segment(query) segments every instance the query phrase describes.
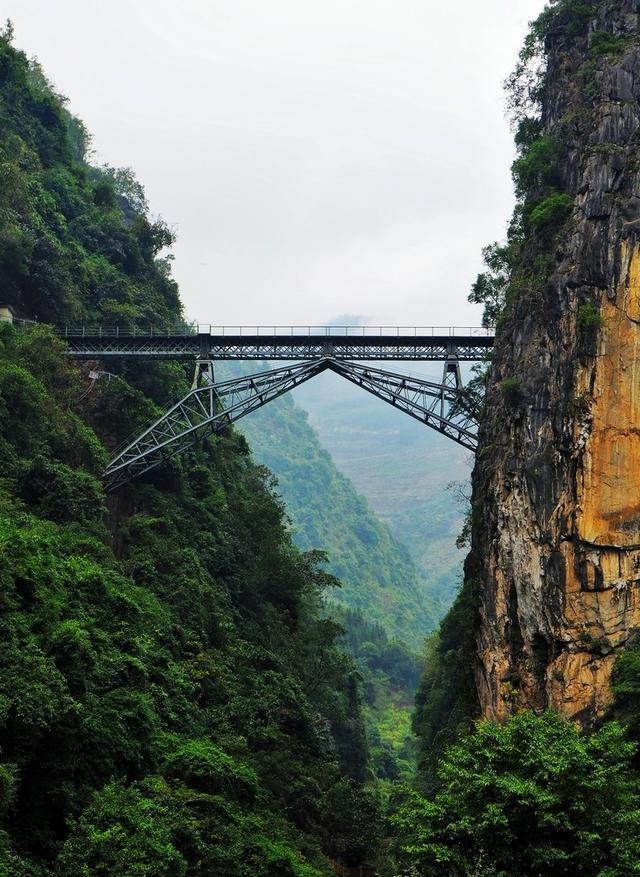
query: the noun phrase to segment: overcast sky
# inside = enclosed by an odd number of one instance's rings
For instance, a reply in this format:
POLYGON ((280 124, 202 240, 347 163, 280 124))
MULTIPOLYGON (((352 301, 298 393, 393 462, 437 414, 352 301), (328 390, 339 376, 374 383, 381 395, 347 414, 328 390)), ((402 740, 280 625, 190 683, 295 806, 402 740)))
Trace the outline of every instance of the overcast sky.
POLYGON ((93 133, 97 161, 132 168, 145 186, 153 215, 160 215, 177 231, 174 268, 189 317, 219 324, 321 324, 350 315, 372 325, 476 325, 480 310, 465 303, 468 289, 481 266, 481 247, 503 236, 512 205, 511 182, 512 136, 505 118, 501 83, 513 65, 528 22, 542 9, 542 0, 182 0, 9 0, 2 6, 15 25, 15 44, 40 60, 50 78, 93 133))

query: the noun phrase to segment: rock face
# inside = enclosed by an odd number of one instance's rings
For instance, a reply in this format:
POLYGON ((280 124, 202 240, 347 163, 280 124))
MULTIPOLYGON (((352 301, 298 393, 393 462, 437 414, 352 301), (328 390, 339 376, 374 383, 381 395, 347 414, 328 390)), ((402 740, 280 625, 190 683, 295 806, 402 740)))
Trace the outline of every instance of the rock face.
POLYGON ((468 567, 475 575, 480 603, 476 681, 482 712, 499 721, 518 708, 553 708, 586 726, 601 716, 611 703, 610 678, 617 654, 640 629, 640 32, 640 5, 634 0, 591 3, 591 15, 579 34, 567 27, 551 30, 547 39, 548 75, 542 106, 542 132, 563 142, 557 189, 575 198, 571 216, 546 249, 550 267, 537 287, 522 290, 500 328, 488 395, 488 410, 474 475, 474 547, 468 567), (604 33, 612 39, 600 52, 604 33))

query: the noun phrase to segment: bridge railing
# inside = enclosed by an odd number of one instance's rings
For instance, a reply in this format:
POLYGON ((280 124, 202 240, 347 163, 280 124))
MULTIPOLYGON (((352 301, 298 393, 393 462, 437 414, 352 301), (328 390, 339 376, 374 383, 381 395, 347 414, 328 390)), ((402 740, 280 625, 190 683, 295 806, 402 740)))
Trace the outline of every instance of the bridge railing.
POLYGON ((109 338, 128 337, 165 337, 188 336, 200 334, 222 337, 328 337, 335 336, 346 337, 453 337, 457 336, 476 337, 492 336, 494 331, 493 327, 475 327, 433 326, 427 327, 381 326, 375 327, 355 326, 234 326, 196 323, 182 323, 163 327, 157 326, 141 327, 129 326, 83 325, 85 324, 54 327, 56 332, 64 337, 101 337, 109 338))

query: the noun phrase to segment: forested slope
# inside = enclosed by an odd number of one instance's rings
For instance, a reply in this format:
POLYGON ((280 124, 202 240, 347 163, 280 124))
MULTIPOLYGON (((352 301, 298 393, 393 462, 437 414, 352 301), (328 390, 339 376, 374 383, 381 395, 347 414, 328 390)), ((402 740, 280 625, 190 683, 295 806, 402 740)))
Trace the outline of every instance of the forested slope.
MULTIPOLYGON (((434 630, 443 606, 430 597, 428 583, 415 566, 404 546, 398 543, 345 476, 340 473, 309 424, 307 415, 289 396, 278 399, 239 422, 238 428, 248 437, 253 456, 277 475, 276 490, 282 497, 293 528, 294 542, 305 550, 321 549, 327 553, 325 567, 340 579, 341 586, 329 592, 330 614, 341 622, 347 634, 340 640, 357 662, 361 675, 371 767, 379 777, 390 778, 413 772, 411 717, 414 696, 423 666, 424 635, 434 630)), ((217 366, 218 375, 238 370, 217 366)))
MULTIPOLYGON (((164 402, 188 386, 182 366, 157 364, 135 373, 123 364, 114 378, 94 385, 64 357, 63 346, 46 329, 16 330, 3 325, 0 340, 0 589, 2 596, 0 647, 0 874, 15 877, 102 875, 310 876, 329 873, 327 855, 354 865, 376 854, 377 802, 366 785, 367 757, 355 664, 336 645, 337 628, 322 608, 323 594, 333 584, 313 557, 294 548, 268 473, 251 461, 245 440, 233 432, 215 437, 115 497, 105 497, 99 476, 110 448, 146 423, 164 402)), ((7 31, 0 41, 0 282, 3 298, 23 316, 44 320, 103 319, 142 325, 180 318, 179 299, 161 248, 171 241, 168 229, 145 215, 143 193, 129 174, 92 169, 83 161, 88 135, 51 91, 39 68, 11 47, 7 31)))
MULTIPOLYGON (((459 483, 465 493, 470 476, 470 456, 467 451, 382 401, 333 374, 326 373, 296 389, 293 395, 297 402, 309 412, 311 424, 340 471, 346 474, 394 536, 407 548, 426 585, 429 596, 447 609, 455 597, 461 576, 464 553, 456 548, 456 540, 460 533, 464 508, 456 499, 456 491, 451 488, 452 483, 459 483)), ((429 380, 441 381, 441 367, 432 364, 388 363, 389 370, 409 374, 424 374, 429 380)))
MULTIPOLYGON (((248 437, 253 456, 277 475, 276 492, 283 497, 296 545, 306 550, 321 549, 327 554, 324 567, 339 578, 341 586, 329 592, 330 614, 341 622, 347 634, 339 640, 355 658, 361 675, 367 734, 372 768, 379 777, 392 778, 413 771, 411 723, 410 719, 415 691, 423 666, 424 635, 434 630, 445 606, 430 597, 428 582, 412 561, 405 547, 392 537, 388 527, 380 521, 347 478, 340 473, 308 423, 308 416, 289 396, 278 399, 239 422, 238 428, 248 437)), ((242 367, 217 364, 218 377, 261 367, 247 363, 242 367)))
POLYGON ((242 421, 238 427, 246 436, 257 460, 269 467, 277 476, 278 486, 293 524, 295 541, 303 549, 320 548, 328 553, 328 569, 341 580, 342 587, 334 593, 334 599, 344 606, 361 612, 369 622, 382 625, 387 631, 415 649, 420 651, 425 635, 434 629, 442 610, 440 604, 430 596, 427 579, 417 568, 405 547, 394 538, 386 525, 382 523, 353 485, 336 467, 329 453, 323 448, 308 421, 308 415, 289 396, 277 400, 242 421))

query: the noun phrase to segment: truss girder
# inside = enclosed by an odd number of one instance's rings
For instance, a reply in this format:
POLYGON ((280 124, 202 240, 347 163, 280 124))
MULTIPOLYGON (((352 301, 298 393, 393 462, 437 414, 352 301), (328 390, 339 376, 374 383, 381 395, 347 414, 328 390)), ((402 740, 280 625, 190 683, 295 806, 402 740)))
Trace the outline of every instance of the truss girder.
POLYGON ((198 356, 216 360, 315 360, 329 356, 339 360, 390 361, 394 360, 447 361, 453 357, 458 361, 477 361, 484 358, 493 345, 493 335, 471 336, 456 335, 448 336, 299 336, 220 336, 202 334, 179 336, 128 336, 110 337, 67 335, 68 355, 78 359, 105 359, 123 357, 190 359, 198 356))
POLYGON ((450 382, 440 384, 416 378, 409 377, 378 369, 362 366, 352 363, 333 361, 329 368, 351 382, 448 437, 474 453, 477 447, 477 422, 468 412, 471 406, 463 404, 466 391, 456 383, 450 382))
POLYGON ((113 490, 122 484, 154 468, 170 457, 189 448, 201 434, 217 431, 303 383, 328 367, 326 361, 316 361, 267 371, 257 374, 192 388, 186 396, 173 405, 145 431, 116 452, 104 474, 108 489, 113 490))
POLYGON ((477 422, 466 412, 470 408, 462 403, 466 391, 451 380, 441 384, 339 360, 325 356, 320 359, 215 383, 206 380, 202 386, 194 386, 186 396, 173 405, 145 431, 117 451, 104 474, 108 489, 112 490, 157 466, 165 460, 191 446, 199 435, 218 430, 295 388, 326 369, 330 370, 438 431, 469 450, 475 451, 477 444, 477 422))

